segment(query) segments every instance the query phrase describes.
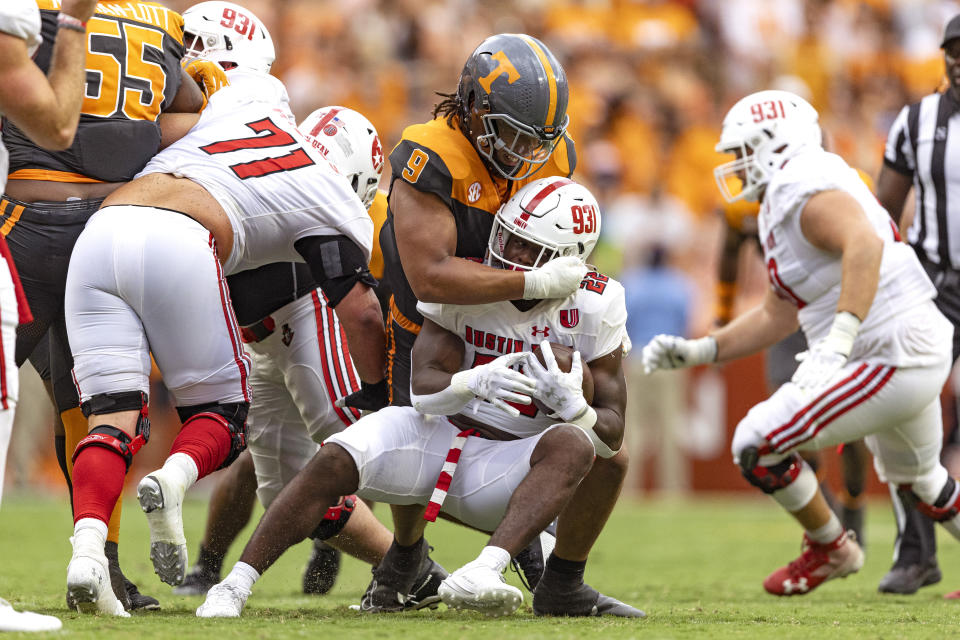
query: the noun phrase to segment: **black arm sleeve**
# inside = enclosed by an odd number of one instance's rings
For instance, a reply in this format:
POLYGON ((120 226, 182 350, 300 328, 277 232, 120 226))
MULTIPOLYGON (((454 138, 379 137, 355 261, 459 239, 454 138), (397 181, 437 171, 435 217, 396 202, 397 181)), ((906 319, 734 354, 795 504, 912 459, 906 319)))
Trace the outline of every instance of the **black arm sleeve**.
POLYGON ((348 237, 341 235, 334 236, 311 236, 300 239, 293 245, 297 252, 302 256, 309 267, 312 275, 326 296, 329 307, 334 308, 350 292, 357 280, 372 288, 377 286, 378 282, 372 275, 365 261, 362 249, 348 237))

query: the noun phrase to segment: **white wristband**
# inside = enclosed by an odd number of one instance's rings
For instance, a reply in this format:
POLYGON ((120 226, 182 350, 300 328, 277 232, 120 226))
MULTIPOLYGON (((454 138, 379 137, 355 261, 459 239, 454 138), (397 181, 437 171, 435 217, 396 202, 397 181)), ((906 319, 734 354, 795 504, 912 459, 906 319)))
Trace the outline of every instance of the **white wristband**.
POLYGON ((822 343, 823 348, 849 358, 853 345, 861 325, 861 321, 857 316, 850 312, 846 311, 841 311, 836 314, 832 325, 830 331, 822 343))
POLYGON ((596 455, 602 458, 610 458, 617 454, 620 450, 614 451, 607 444, 600 439, 594 429, 598 418, 595 410, 588 405, 585 410, 576 418, 568 422, 582 429, 590 439, 594 446, 596 455))
POLYGON ((715 362, 717 358, 718 348, 716 339, 712 336, 705 336, 705 337, 689 341, 687 344, 689 352, 688 366, 711 363, 715 362))
POLYGON ((470 375, 471 369, 457 373, 452 376, 449 386, 436 393, 424 395, 415 394, 411 390, 411 403, 417 411, 424 414, 439 415, 453 415, 459 412, 476 396, 468 387, 466 382, 470 375))

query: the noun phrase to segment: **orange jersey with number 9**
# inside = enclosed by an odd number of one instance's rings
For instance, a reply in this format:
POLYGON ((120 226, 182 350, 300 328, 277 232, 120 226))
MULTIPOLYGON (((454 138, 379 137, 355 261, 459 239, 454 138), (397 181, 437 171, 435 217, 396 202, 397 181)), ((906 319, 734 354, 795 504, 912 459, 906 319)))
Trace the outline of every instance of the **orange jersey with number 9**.
MULTIPOLYGON (((126 1, 100 2, 94 16, 88 21, 87 80, 78 132, 72 148, 61 152, 50 152, 38 148, 13 126, 3 132, 11 154, 10 179, 33 179, 74 182, 116 182, 130 180, 158 150, 160 134, 156 119, 172 102, 180 86, 181 76, 180 60, 183 55, 183 18, 156 2, 126 1)), ((34 59, 44 72, 49 68, 57 27, 56 19, 61 3, 57 0, 37 0, 41 13, 43 42, 34 59)))

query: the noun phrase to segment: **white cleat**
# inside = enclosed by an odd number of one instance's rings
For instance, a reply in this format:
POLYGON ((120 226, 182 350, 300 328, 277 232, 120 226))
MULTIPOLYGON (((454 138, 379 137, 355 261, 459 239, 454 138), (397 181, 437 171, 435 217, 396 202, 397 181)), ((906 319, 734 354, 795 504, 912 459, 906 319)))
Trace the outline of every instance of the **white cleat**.
POLYGON ((202 618, 238 618, 241 614, 246 601, 252 592, 235 585, 222 582, 208 589, 204 603, 196 611, 196 616, 202 618))
POLYGON ((480 611, 490 616, 500 616, 512 614, 522 603, 523 597, 520 590, 506 583, 503 574, 487 565, 474 560, 451 574, 440 584, 438 592, 441 599, 447 606, 455 609, 480 611))
POLYGON ((95 550, 80 547, 78 543, 74 542, 75 550, 67 569, 67 603, 70 608, 82 613, 101 613, 122 617, 130 617, 113 592, 109 576, 107 560, 102 550, 98 556, 95 550))
POLYGON ((62 623, 57 617, 29 612, 18 612, 5 600, 0 597, 0 632, 42 632, 57 631, 62 628, 62 623))
POLYGON ((147 517, 151 539, 151 547, 150 556, 156 573, 164 583, 176 586, 183 582, 186 572, 188 562, 186 540, 183 532, 182 503, 187 487, 170 479, 170 475, 161 468, 144 477, 138 485, 138 500, 147 517))

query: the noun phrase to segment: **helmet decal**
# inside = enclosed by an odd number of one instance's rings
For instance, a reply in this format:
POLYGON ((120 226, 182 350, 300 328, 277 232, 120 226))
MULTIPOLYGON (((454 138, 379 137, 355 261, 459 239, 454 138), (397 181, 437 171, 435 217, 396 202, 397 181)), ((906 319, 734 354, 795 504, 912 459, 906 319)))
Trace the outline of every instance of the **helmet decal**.
POLYGON ((384 160, 381 143, 378 136, 374 133, 371 148, 371 158, 374 169, 381 170, 384 160))
POLYGON ((548 81, 549 97, 548 108, 544 126, 552 128, 553 121, 556 113, 557 101, 557 84, 555 74, 550 64, 548 57, 534 39, 525 35, 520 36, 533 50, 543 67, 548 81))
POLYGON ((338 106, 332 106, 315 110, 300 123, 299 128, 308 142, 320 151, 329 163, 350 182, 351 186, 368 210, 376 196, 384 165, 384 158, 381 144, 375 128, 366 117, 356 111, 338 106))
MULTIPOLYGON (((323 117, 317 121, 308 133, 308 135, 315 136, 319 135, 321 132, 326 133, 325 127, 334 119, 341 109, 338 107, 334 107, 329 109, 323 117)), ((305 121, 309 120, 309 116, 305 121)), ((333 135, 328 133, 327 135, 333 135)))
POLYGON ((506 74, 508 84, 512 84, 521 77, 519 73, 513 64, 506 55, 502 49, 490 57, 498 62, 497 66, 493 69, 485 76, 477 80, 488 94, 491 90, 491 86, 494 80, 501 75, 506 74))

